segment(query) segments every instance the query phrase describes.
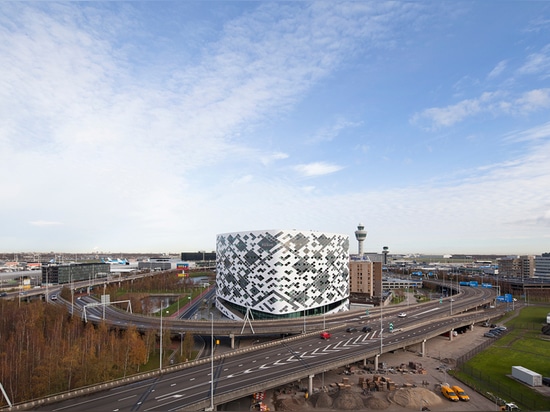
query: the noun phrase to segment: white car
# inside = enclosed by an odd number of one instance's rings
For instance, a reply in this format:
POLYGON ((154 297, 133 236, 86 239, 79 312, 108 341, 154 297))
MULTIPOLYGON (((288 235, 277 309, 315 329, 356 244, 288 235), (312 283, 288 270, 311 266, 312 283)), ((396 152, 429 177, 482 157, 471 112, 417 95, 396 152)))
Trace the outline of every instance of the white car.
POLYGON ((407 314, 403 312, 402 312, 398 314, 398 317, 403 318, 407 316, 407 314))

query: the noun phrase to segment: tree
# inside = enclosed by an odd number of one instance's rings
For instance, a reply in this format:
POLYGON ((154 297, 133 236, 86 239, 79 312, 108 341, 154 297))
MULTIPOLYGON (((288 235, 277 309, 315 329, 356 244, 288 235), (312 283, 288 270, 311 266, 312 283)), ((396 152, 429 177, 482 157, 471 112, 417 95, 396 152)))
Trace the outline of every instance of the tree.
POLYGON ((192 333, 188 331, 187 331, 184 338, 183 343, 183 350, 182 359, 183 357, 186 361, 190 359, 191 359, 193 350, 194 348, 194 337, 192 333))

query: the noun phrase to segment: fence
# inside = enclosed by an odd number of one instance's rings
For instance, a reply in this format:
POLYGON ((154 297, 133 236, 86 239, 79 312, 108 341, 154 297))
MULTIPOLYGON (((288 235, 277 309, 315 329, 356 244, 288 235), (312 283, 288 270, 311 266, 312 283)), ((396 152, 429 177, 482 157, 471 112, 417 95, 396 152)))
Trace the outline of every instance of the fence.
MULTIPOLYGON (((510 385, 508 385, 481 370, 472 367, 466 364, 466 362, 495 343, 496 339, 491 338, 477 346, 465 354, 456 359, 456 369, 469 376, 469 378, 465 383, 482 395, 494 401, 496 405, 504 405, 503 399, 499 397, 500 395, 505 399, 512 399, 516 402, 521 404, 532 411, 539 410, 548 410, 548 402, 538 402, 531 397, 526 395, 510 385), (492 392, 499 393, 497 397, 492 392)), ((522 329, 540 329, 540 324, 532 323, 521 324, 522 329)))

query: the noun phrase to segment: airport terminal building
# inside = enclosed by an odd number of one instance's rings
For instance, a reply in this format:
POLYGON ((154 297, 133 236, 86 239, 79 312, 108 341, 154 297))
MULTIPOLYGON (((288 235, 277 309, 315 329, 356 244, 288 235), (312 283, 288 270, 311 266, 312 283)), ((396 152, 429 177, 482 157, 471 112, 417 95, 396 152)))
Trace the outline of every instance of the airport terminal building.
POLYGON ((349 237, 345 235, 312 231, 284 230, 267 230, 218 234, 216 241, 216 279, 217 287, 216 306, 227 317, 237 320, 249 317, 257 320, 266 319, 295 318, 305 316, 326 314, 349 310, 349 237))

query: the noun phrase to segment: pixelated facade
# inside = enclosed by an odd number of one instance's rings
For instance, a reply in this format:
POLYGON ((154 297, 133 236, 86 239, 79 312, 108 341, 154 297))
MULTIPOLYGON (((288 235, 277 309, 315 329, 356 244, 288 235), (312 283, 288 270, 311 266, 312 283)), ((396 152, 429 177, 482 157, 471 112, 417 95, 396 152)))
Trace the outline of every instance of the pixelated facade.
POLYGON ((332 313, 349 309, 349 237, 345 235, 310 231, 284 230, 267 230, 263 231, 239 232, 217 235, 216 248, 216 277, 217 289, 216 304, 219 310, 231 319, 242 319, 248 312, 255 319, 293 318, 297 317, 332 313))

